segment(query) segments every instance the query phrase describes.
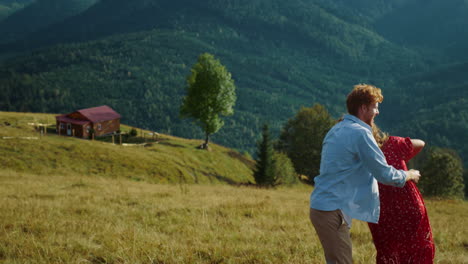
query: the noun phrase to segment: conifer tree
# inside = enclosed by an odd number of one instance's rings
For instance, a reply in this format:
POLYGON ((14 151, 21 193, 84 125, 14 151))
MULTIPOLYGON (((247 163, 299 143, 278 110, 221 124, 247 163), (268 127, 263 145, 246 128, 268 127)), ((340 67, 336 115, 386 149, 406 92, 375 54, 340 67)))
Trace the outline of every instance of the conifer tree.
POLYGON ((254 176, 256 184, 263 186, 274 186, 276 181, 273 165, 273 159, 274 151, 272 142, 270 137, 269 126, 265 124, 262 130, 262 139, 258 142, 257 146, 258 146, 256 162, 256 167, 254 172, 254 176))

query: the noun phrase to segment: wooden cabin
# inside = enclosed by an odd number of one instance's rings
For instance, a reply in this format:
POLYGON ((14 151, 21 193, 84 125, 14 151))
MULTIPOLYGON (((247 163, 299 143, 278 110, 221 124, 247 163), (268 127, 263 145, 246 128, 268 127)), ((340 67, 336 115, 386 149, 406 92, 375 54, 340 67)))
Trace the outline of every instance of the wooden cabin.
POLYGON ((88 108, 80 110, 67 114, 56 116, 57 133, 61 135, 73 136, 83 138, 90 138, 92 130, 94 132, 94 136, 101 136, 113 133, 114 132, 120 130, 120 121, 121 115, 108 106, 104 105, 98 107, 88 108))

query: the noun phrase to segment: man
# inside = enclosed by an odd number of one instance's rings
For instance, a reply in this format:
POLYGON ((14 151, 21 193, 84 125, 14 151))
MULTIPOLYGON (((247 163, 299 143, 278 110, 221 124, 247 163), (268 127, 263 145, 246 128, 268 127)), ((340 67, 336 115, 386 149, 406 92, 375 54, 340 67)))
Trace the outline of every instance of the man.
POLYGON ((378 222, 380 210, 378 187, 377 181, 392 186, 403 187, 406 181, 413 180, 417 182, 421 176, 418 170, 405 171, 396 169, 388 165, 382 152, 378 146, 372 134, 372 126, 375 118, 379 113, 378 106, 383 100, 380 88, 370 85, 362 84, 354 86, 346 101, 349 114, 329 131, 324 139, 320 167, 320 175, 315 178, 315 188, 310 197, 310 218, 323 247, 327 263, 352 263, 352 247, 349 230, 352 218, 374 223, 378 222))

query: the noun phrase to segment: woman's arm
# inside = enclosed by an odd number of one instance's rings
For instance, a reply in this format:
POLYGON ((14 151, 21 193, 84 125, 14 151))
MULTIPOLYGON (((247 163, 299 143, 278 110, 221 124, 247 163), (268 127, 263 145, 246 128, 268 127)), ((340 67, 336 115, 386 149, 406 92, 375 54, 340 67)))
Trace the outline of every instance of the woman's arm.
POLYGON ((424 147, 425 146, 425 142, 419 139, 411 139, 411 142, 413 146, 413 157, 419 153, 424 147))

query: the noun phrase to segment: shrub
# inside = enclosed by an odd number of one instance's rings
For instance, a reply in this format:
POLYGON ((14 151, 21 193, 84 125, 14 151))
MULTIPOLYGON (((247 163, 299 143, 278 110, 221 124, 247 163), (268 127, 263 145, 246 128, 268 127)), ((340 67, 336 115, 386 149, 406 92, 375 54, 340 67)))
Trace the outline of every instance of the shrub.
POLYGON ((138 134, 136 129, 134 128, 132 128, 129 133, 130 136, 133 137, 137 136, 137 134, 138 134))
POLYGON ((461 160, 453 150, 437 148, 434 148, 429 151, 427 159, 421 171, 422 176, 419 186, 422 191, 425 195, 447 198, 464 198, 463 166, 461 160))
POLYGON ((282 184, 286 185, 290 185, 298 183, 298 176, 294 168, 294 166, 292 162, 288 156, 286 154, 278 152, 273 153, 273 169, 275 177, 275 184, 278 185, 282 184))

